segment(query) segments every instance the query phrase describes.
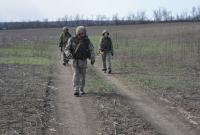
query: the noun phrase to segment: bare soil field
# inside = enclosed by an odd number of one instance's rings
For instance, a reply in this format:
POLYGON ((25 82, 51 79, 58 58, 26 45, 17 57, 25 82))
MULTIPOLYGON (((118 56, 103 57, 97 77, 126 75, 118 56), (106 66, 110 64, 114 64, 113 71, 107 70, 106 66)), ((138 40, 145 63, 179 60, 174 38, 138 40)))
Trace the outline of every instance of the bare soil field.
POLYGON ((54 100, 55 94, 53 88, 53 72, 54 68, 53 64, 54 62, 53 57, 54 53, 51 54, 52 50, 51 49, 52 43, 53 45, 51 34, 45 35, 46 33, 41 30, 15 30, 11 31, 1 31, 0 34, 0 53, 0 108, 0 135, 37 134, 44 134, 49 133, 50 125, 50 120, 53 119, 54 110, 54 100))
POLYGON ((1 70, 0 76, 1 80, 0 95, 1 96, 0 101, 0 134, 6 135, 15 134, 44 134, 49 124, 49 119, 51 119, 52 114, 53 110, 54 98, 54 92, 50 90, 49 86, 51 82, 51 77, 47 76, 50 74, 48 71, 45 74, 43 67, 38 66, 20 65, 1 65, 1 70))

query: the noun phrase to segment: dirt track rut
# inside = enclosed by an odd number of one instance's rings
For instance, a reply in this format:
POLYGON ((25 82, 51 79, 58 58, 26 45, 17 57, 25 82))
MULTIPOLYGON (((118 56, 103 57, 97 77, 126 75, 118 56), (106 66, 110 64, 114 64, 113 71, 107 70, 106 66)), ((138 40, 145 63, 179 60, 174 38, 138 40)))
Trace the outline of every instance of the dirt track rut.
POLYGON ((79 98, 73 96, 72 79, 72 70, 69 66, 67 67, 58 66, 59 74, 56 82, 58 90, 56 100, 57 101, 56 105, 56 109, 58 128, 58 135, 95 135, 97 131, 97 127, 95 122, 95 118, 94 114, 95 114, 94 110, 92 109, 90 105, 88 105, 89 101, 85 101, 88 99, 83 97, 79 98))
MULTIPOLYGON (((73 96, 72 83, 72 71, 71 67, 64 67, 60 65, 58 68, 59 74, 57 75, 56 84, 57 90, 58 88, 56 99, 56 112, 58 129, 57 134, 60 135, 94 135, 98 134, 98 126, 99 128, 97 117, 97 113, 94 107, 91 102, 87 96, 82 96, 84 97, 78 98, 73 96)), ((145 118, 148 122, 152 124, 154 128, 164 135, 198 135, 198 132, 193 129, 188 125, 179 117, 172 113, 168 111, 166 107, 161 105, 153 100, 146 94, 133 88, 126 86, 122 83, 116 78, 112 75, 106 75, 101 72, 100 66, 95 66, 94 69, 98 75, 109 82, 118 92, 129 100, 130 105, 138 107, 136 109, 141 116, 145 118)))
POLYGON ((124 85, 117 79, 111 75, 106 75, 102 73, 100 66, 96 65, 95 68, 98 75, 105 79, 112 84, 112 86, 116 88, 120 94, 121 94, 125 96, 130 99, 130 104, 131 104, 137 107, 140 114, 148 121, 159 131, 163 134, 168 135, 199 135, 199 132, 192 129, 180 119, 179 118, 179 117, 169 112, 165 106, 163 106, 158 103, 157 103, 151 99, 148 95, 141 91, 137 90, 133 88, 130 89, 130 88, 124 85))

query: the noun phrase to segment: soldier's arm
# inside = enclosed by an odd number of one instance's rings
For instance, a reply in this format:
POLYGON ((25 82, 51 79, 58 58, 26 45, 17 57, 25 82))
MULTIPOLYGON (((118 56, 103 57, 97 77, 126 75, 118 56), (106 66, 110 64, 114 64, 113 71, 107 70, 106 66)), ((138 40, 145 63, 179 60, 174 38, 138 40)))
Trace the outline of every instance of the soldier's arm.
POLYGON ((90 60, 91 58, 91 61, 95 61, 95 52, 93 44, 92 45, 91 41, 89 41, 89 48, 91 56, 90 60))
POLYGON ((112 43, 112 39, 110 37, 111 47, 111 51, 112 55, 114 55, 113 44, 112 43))
POLYGON ((72 37, 70 33, 68 33, 70 38, 71 37, 72 37))
POLYGON ((59 47, 62 47, 63 41, 63 35, 61 34, 59 41, 59 47))
POLYGON ((102 42, 103 38, 100 38, 99 45, 99 50, 102 51, 102 42))
POLYGON ((74 38, 69 38, 67 45, 65 46, 64 53, 66 54, 67 58, 71 59, 73 55, 72 49, 73 39, 74 38))
POLYGON ((67 43, 65 47, 65 51, 71 51, 72 45, 72 40, 74 39, 70 38, 69 38, 67 43))

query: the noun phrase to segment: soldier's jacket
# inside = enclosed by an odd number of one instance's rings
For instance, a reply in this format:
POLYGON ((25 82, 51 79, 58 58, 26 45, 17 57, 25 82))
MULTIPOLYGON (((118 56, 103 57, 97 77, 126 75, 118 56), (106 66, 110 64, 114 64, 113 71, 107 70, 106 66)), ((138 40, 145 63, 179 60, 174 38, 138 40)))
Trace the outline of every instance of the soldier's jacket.
POLYGON ((65 33, 63 32, 60 37, 59 47, 65 47, 67 44, 68 40, 71 36, 71 34, 69 32, 65 33))
POLYGON ((112 41, 110 37, 102 37, 100 40, 100 44, 99 49, 103 52, 109 52, 113 53, 113 48, 112 41))
POLYGON ((87 66, 87 58, 89 58, 91 60, 95 60, 95 53, 93 45, 90 40, 87 36, 81 39, 80 39, 76 36, 73 37, 68 40, 68 43, 65 49, 65 52, 67 56, 70 54, 72 55, 73 62, 73 66, 77 66, 79 67, 86 68, 87 66), (77 50, 76 52, 75 54, 75 50, 77 50), (77 48, 78 46, 78 50, 77 48))

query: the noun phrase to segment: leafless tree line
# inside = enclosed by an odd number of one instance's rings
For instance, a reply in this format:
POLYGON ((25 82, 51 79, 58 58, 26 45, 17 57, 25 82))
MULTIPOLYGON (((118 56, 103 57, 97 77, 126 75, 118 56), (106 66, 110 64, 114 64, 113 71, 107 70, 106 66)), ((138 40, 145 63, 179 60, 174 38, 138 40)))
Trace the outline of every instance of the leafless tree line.
POLYGON ((175 17, 172 12, 164 8, 159 8, 153 11, 153 15, 154 21, 159 22, 165 21, 163 22, 170 21, 200 21, 200 6, 198 7, 193 7, 191 11, 190 12, 186 11, 181 12, 183 13, 177 14, 175 17))
POLYGON ((171 22, 200 21, 200 6, 192 7, 191 11, 182 11, 181 13, 177 14, 173 14, 172 11, 162 8, 155 9, 153 12, 153 16, 151 17, 147 17, 147 15, 145 11, 139 11, 135 13, 132 13, 126 16, 122 17, 121 18, 118 14, 114 14, 112 17, 108 17, 105 15, 99 15, 93 16, 89 18, 86 18, 82 15, 77 14, 73 17, 67 15, 54 21, 50 21, 47 19, 45 19, 41 21, 33 21, 13 22, 0 22, 0 30, 9 29, 31 28, 53 28, 65 26, 71 26, 71 27, 79 25, 91 26, 108 25, 124 25, 137 24, 152 23, 171 22))

